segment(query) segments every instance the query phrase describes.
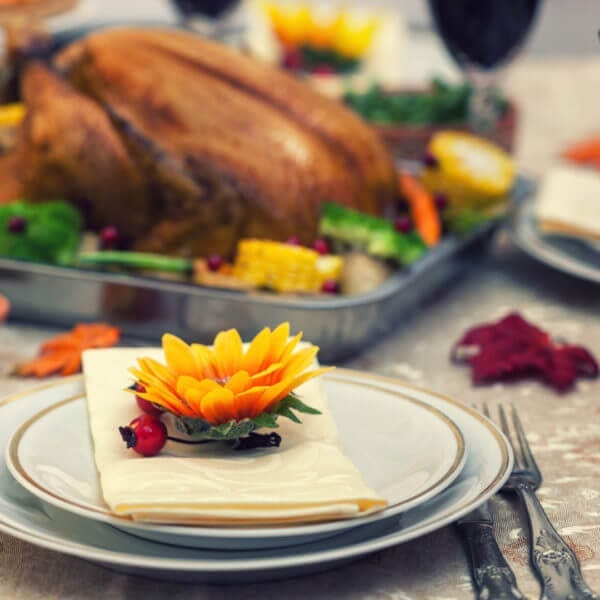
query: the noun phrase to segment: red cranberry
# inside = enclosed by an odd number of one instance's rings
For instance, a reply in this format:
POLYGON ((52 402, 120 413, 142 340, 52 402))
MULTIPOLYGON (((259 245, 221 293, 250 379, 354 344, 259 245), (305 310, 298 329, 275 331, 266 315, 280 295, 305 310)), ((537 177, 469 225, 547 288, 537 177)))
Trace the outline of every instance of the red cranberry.
POLYGON ((119 234, 117 228, 113 226, 107 226, 101 230, 100 235, 100 244, 103 249, 111 249, 116 247, 118 243, 119 239, 119 234))
POLYGON ((448 197, 446 194, 442 193, 437 193, 434 197, 434 201, 437 208, 439 212, 443 212, 447 207, 449 202, 448 197))
POLYGON ((136 396, 136 401, 139 408, 145 413, 149 415, 159 417, 164 412, 161 408, 149 401, 144 399, 139 396, 136 396))
POLYGON ((439 162, 437 158, 430 153, 426 153, 423 158, 422 161, 425 167, 428 168, 436 168, 439 166, 439 162))
POLYGON ((313 67, 311 71, 314 75, 321 76, 331 76, 336 74, 335 69, 331 66, 327 64, 320 64, 313 67))
POLYGON ((17 234, 21 233, 25 231, 27 227, 27 221, 24 217, 20 216, 12 216, 9 220, 7 226, 9 232, 17 234))
POLYGON ((413 229, 413 223, 412 219, 408 216, 400 216, 395 220, 394 225, 395 230, 399 232, 405 234, 410 233, 413 229))
POLYGON ((218 255, 212 255, 208 257, 207 262, 208 269, 213 272, 218 272, 224 264, 224 261, 222 257, 218 255))
POLYGON ((337 281, 333 280, 327 280, 323 283, 322 287, 322 291, 323 293, 332 294, 338 294, 340 291, 339 285, 337 281))
POLYGON ((329 245, 327 241, 323 239, 316 239, 313 245, 313 249, 321 255, 326 255, 330 253, 330 250, 329 245))
POLYGON ((301 244, 300 240, 297 236, 293 236, 289 238, 288 238, 286 242, 286 244, 294 246, 300 246, 301 244))
POLYGON ((290 50, 286 52, 282 63, 284 68, 292 70, 301 70, 304 66, 304 60, 303 56, 301 52, 297 50, 290 50))
POLYGON ((167 440, 167 431, 166 427, 157 417, 145 414, 132 420, 128 427, 119 427, 119 431, 123 440, 126 444, 128 449, 132 449, 139 454, 146 457, 153 456, 159 453, 165 445, 167 440))

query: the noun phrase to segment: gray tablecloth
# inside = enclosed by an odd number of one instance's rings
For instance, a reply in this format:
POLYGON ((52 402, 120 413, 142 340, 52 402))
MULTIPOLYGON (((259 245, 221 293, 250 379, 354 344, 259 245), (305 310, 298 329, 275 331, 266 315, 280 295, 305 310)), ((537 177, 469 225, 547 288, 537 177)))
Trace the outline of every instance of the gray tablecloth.
MULTIPOLYGON (((535 263, 511 247, 506 235, 500 235, 490 255, 466 267, 463 276, 403 320, 396 331, 347 365, 411 380, 469 403, 482 400, 514 402, 518 407, 546 480, 539 494, 551 518, 576 551, 589 584, 600 591, 600 383, 581 382, 573 393, 561 396, 534 382, 474 389, 470 384, 468 371, 450 364, 448 354, 452 342, 470 325, 499 317, 516 309, 558 336, 584 344, 600 355, 600 287, 580 282, 535 263)), ((470 598, 471 586, 467 562, 454 528, 448 527, 423 538, 360 560, 356 564, 328 573, 280 583, 226 587, 168 584, 117 574, 73 558, 39 549, 6 536, 0 536, 0 598, 80 598, 241 598, 367 598, 375 600, 449 599, 470 598)), ((515 69, 506 85, 520 104, 524 118, 520 151, 521 164, 531 171, 543 171, 564 142, 595 129, 600 132, 600 111, 597 99, 600 88, 600 60, 526 63, 515 69)), ((509 499, 501 498, 492 505, 500 544, 516 573, 522 589, 533 598, 540 590, 528 567, 525 522, 509 499)), ((29 387, 32 383, 7 376, 14 362, 34 355, 39 343, 52 332, 12 324, 0 330, 0 388, 4 394, 29 387)))

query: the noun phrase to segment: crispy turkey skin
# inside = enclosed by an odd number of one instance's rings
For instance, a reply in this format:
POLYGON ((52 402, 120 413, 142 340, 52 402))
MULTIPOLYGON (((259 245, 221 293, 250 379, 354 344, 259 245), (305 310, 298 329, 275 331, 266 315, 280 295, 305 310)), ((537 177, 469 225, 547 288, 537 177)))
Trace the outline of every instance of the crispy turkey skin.
POLYGON ((135 249, 193 256, 215 253, 231 256, 239 239, 252 236, 283 240, 293 235, 308 243, 316 236, 321 202, 335 201, 367 212, 381 214, 395 201, 396 181, 393 162, 375 133, 347 108, 318 94, 293 77, 218 44, 188 34, 165 30, 115 29, 93 34, 69 46, 56 57, 52 68, 34 63, 27 69, 21 84, 27 111, 14 155, 0 160, 0 202, 20 189, 22 196, 35 201, 60 198, 79 204, 92 228, 114 224, 135 249))

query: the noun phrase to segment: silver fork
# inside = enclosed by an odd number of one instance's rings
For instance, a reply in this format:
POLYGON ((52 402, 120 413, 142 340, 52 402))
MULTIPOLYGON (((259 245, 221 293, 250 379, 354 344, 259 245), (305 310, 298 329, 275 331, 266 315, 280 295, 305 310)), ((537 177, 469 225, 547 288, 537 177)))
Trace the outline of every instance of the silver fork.
MULTIPOLYGON (((578 561, 575 555, 558 533, 550 521, 535 493, 542 483, 542 476, 526 438, 522 424, 514 406, 510 406, 512 428, 510 427, 507 412, 501 404, 498 408, 500 427, 512 445, 515 456, 515 466, 504 488, 517 494, 524 505, 529 518, 530 534, 530 560, 542 587, 541 600, 600 600, 600 597, 589 588, 583 579, 578 561)), ((484 415, 491 419, 491 413, 484 403, 483 408, 484 415)))

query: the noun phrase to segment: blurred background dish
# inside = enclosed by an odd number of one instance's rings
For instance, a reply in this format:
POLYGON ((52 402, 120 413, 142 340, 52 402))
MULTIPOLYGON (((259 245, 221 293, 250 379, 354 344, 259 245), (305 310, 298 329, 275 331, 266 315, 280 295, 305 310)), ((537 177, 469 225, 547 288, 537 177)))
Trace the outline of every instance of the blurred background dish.
POLYGON ((248 24, 245 42, 250 53, 260 59, 295 73, 324 94, 340 98, 347 90, 363 90, 375 82, 390 88, 401 84, 406 54, 407 30, 400 11, 392 7, 375 6, 357 1, 343 5, 316 1, 286 2, 279 0, 249 0, 246 4, 248 24))
POLYGON ((0 23, 5 24, 8 22, 22 22, 31 19, 38 19, 66 12, 73 9, 78 4, 78 0, 2 0, 0 3, 0 23))

